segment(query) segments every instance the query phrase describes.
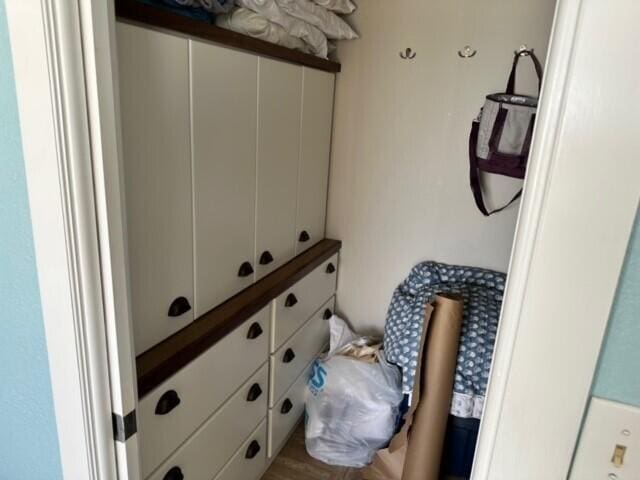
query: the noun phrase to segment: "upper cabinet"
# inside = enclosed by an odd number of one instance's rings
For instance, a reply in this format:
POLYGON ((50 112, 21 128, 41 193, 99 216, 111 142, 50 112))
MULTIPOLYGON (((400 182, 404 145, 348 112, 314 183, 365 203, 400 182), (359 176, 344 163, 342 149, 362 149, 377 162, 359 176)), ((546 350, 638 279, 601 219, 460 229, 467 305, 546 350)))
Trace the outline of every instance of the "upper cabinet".
POLYGON ((270 59, 245 52, 118 22, 117 26, 122 128, 133 320, 137 353, 143 352, 291 260, 297 254, 324 238, 324 229, 332 122, 334 74, 270 59))
POLYGON ((186 325, 193 320, 193 247, 190 132, 189 127, 189 96, 188 41, 178 37, 124 24, 118 22, 117 31, 121 107, 120 105, 128 240, 132 312, 136 354, 141 353, 186 325))
POLYGON ((335 75, 304 67, 303 74, 302 116, 300 139, 301 145, 299 162, 296 229, 297 242, 296 253, 300 253, 324 238, 327 195, 333 112, 334 86, 335 75))
POLYGON ((261 58, 259 65, 259 90, 257 170, 258 174, 256 232, 257 269, 259 278, 284 264, 295 255, 296 241, 295 236, 296 200, 300 143, 299 136, 301 121, 302 87, 302 67, 261 58))
POLYGON ((196 316, 200 316, 254 282, 255 269, 256 146, 258 57, 226 48, 190 40, 191 58, 191 89, 194 213, 196 316))

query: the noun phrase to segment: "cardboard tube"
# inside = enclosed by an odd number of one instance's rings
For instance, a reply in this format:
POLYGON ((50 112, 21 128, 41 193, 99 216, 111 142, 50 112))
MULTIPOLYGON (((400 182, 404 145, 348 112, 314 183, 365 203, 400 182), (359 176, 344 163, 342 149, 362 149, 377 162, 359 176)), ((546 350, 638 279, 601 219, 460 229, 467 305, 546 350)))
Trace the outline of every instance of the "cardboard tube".
POLYGON ((446 294, 439 294, 434 303, 434 310, 429 323, 422 362, 422 373, 420 377, 420 398, 415 410, 413 421, 409 434, 409 439, 402 476, 402 480, 438 480, 442 452, 452 394, 462 320, 463 302, 459 297, 446 294))

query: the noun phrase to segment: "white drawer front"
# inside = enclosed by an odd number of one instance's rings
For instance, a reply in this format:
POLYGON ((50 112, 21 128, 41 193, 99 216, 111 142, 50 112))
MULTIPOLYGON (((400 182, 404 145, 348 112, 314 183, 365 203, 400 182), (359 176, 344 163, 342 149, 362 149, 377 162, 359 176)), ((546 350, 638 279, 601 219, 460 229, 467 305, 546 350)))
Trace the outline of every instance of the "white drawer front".
POLYGON ((307 384, 313 363, 312 361, 305 369, 290 388, 269 412, 269 434, 268 455, 270 458, 278 453, 279 449, 286 440, 288 436, 297 423, 304 411, 307 392, 308 391, 307 384))
POLYGON ((324 262, 292 287, 276 298, 275 303, 274 321, 272 327, 272 335, 271 352, 275 351, 335 293, 338 263, 338 253, 324 262))
POLYGON ((325 303, 301 329, 274 354, 270 356, 271 373, 270 394, 269 405, 271 406, 281 398, 284 393, 300 374, 305 367, 312 361, 327 343, 329 338, 329 323, 324 313, 327 309, 332 311, 335 300, 333 297, 325 303))
MULTIPOLYGON (((268 380, 268 369, 266 364, 243 385, 219 411, 215 414, 190 438, 159 468, 148 478, 152 480, 164 480, 166 475, 173 470, 179 469, 184 478, 190 480, 211 480, 229 460, 244 441, 264 418, 266 411, 266 395, 262 394, 256 399, 250 402, 248 399, 255 384, 265 386, 268 380)), ((145 439, 141 438, 143 446, 145 439)))
MULTIPOLYGON (((268 357, 268 348, 270 308, 267 306, 199 357, 151 392, 140 401, 138 410, 141 441, 141 456, 143 476, 147 475, 155 468, 208 418, 231 395, 253 374, 268 357), (256 338, 247 338, 256 334, 263 330, 256 338), (168 413, 162 414, 162 410, 168 409, 168 413)), ((268 391, 267 382, 262 387, 265 398, 268 391)))
POLYGON ((267 451, 267 420, 265 419, 244 443, 215 479, 216 480, 258 480, 266 467, 267 451))

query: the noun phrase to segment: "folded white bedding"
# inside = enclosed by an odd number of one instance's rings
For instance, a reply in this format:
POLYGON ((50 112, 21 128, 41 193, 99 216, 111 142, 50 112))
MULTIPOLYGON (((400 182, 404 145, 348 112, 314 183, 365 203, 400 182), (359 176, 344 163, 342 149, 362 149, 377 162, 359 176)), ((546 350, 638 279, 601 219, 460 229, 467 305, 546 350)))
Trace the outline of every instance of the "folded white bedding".
POLYGON ((316 4, 328 10, 341 14, 349 14, 355 11, 356 7, 351 0, 313 0, 316 4))
POLYGON ((281 26, 271 22, 260 14, 244 8, 239 8, 228 14, 216 16, 216 25, 226 29, 230 30, 286 47, 302 51, 306 53, 310 53, 312 49, 301 39, 288 34, 281 26))
POLYGON ((343 40, 349 40, 358 38, 357 34, 347 23, 334 13, 318 5, 310 0, 275 0, 285 12, 292 16, 317 27, 330 39, 343 40))
POLYGON ((328 53, 327 39, 324 33, 316 27, 306 22, 292 16, 285 12, 275 0, 236 0, 236 3, 240 6, 258 13, 272 22, 283 27, 287 33, 304 41, 310 46, 312 53, 321 57, 326 58, 328 53))

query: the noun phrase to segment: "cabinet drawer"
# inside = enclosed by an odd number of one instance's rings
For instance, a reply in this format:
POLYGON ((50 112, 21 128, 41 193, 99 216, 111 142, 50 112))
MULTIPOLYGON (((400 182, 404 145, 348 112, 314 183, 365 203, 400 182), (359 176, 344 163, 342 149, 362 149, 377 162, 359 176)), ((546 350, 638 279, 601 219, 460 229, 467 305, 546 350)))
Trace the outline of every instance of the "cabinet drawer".
POLYGON ((266 467, 267 451, 267 421, 265 419, 244 443, 215 479, 216 480, 258 480, 266 467))
POLYGON ((277 403, 269 411, 269 432, 268 455, 270 458, 278 453, 279 449, 286 440, 288 436, 297 423, 304 411, 307 388, 307 384, 313 363, 312 361, 304 370, 295 382, 277 403))
MULTIPOLYGON (((216 413, 159 468, 148 478, 152 480, 163 480, 167 478, 183 478, 177 474, 177 469, 187 480, 209 480, 214 477, 229 460, 244 441, 264 418, 267 410, 266 395, 263 394, 251 401, 255 384, 265 386, 268 380, 268 369, 266 364, 241 387, 220 410, 216 413), (176 472, 173 476, 166 477, 169 472, 176 472)), ((146 438, 142 437, 142 446, 146 438)))
POLYGON ((312 361, 327 343, 329 338, 329 323, 324 314, 325 310, 333 310, 334 298, 331 298, 326 304, 322 306, 302 328, 274 354, 270 356, 271 375, 269 405, 273 406, 300 374, 305 367, 312 361))
POLYGON ((292 287, 276 298, 272 329, 271 353, 275 351, 335 293, 338 263, 338 253, 324 262, 292 287))
MULTIPOLYGON (((264 363, 268 356, 269 306, 259 312, 199 357, 142 399, 139 404, 139 428, 141 436, 141 457, 143 476, 147 475, 195 430, 264 363)), ((268 386, 266 379, 261 385, 263 397, 267 397, 268 386)))

